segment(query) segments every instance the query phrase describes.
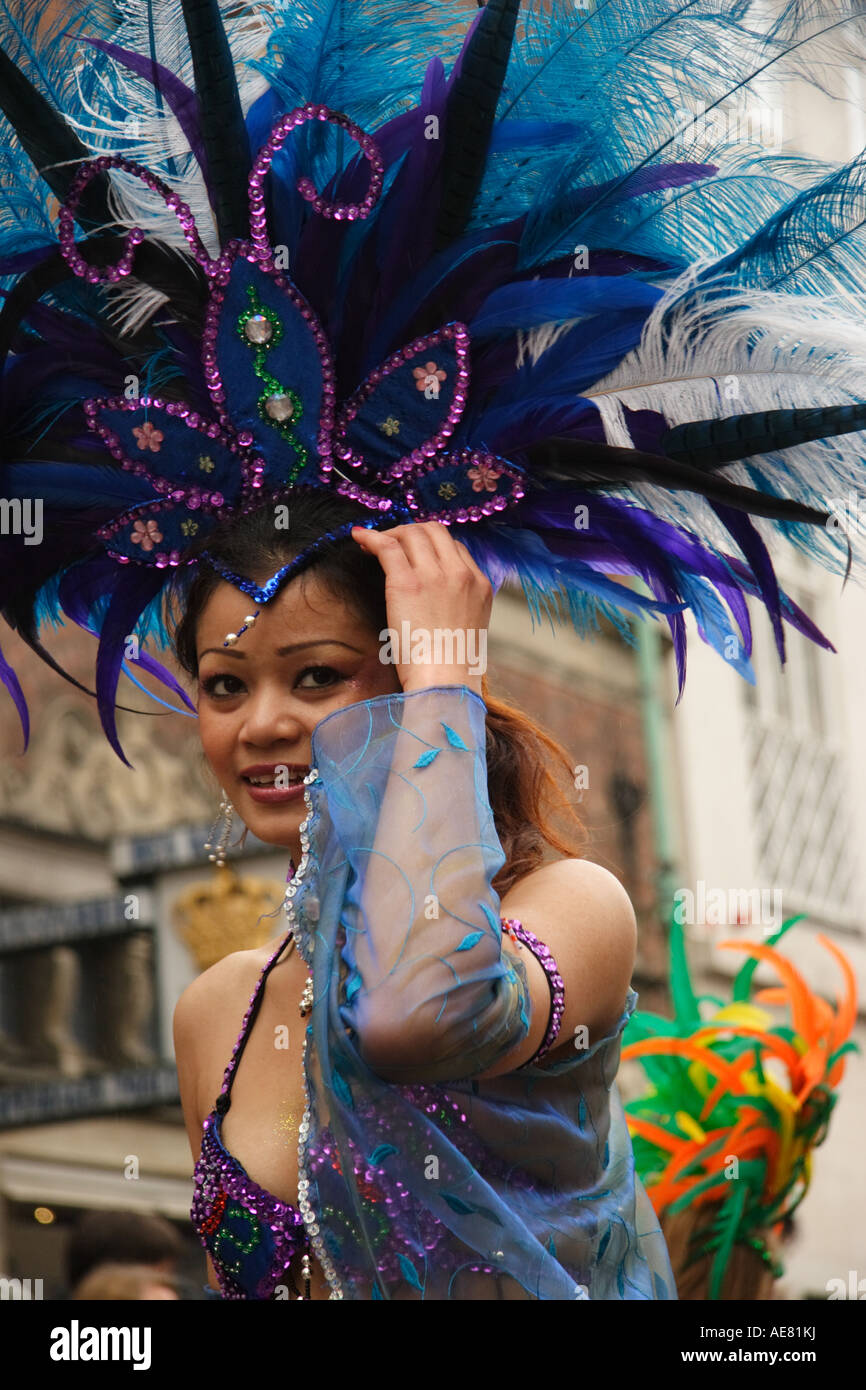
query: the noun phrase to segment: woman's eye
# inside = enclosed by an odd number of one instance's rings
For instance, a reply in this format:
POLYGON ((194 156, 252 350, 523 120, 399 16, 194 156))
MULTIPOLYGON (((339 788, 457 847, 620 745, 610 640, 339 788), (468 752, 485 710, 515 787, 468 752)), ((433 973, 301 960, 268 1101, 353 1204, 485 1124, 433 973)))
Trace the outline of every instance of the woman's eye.
MULTIPOLYGON (((229 699, 242 692, 245 688, 242 680, 231 673, 211 674, 200 682, 201 690, 208 696, 214 699, 229 699)), ((309 666, 300 672, 296 682, 297 687, 309 690, 320 690, 328 688, 342 679, 341 674, 329 666, 309 666)))
POLYGON ((229 674, 214 674, 201 681, 201 688, 206 694, 215 698, 227 698, 239 692, 237 688, 242 688, 242 681, 236 676, 229 674), (229 689, 222 689, 218 687, 228 685, 229 689))
POLYGON ((341 679, 340 673, 327 666, 313 666, 304 669, 300 674, 297 684, 303 688, 312 689, 320 689, 332 684, 337 680, 341 679), (317 679, 310 683, 305 682, 308 676, 319 677, 326 677, 323 681, 317 679))

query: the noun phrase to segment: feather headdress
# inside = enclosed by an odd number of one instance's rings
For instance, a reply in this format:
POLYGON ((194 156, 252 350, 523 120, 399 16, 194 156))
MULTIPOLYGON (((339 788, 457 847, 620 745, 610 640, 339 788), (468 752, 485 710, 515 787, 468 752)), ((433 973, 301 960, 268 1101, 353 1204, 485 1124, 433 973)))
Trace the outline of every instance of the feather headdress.
MULTIPOLYGON (((748 594, 765 604, 783 662, 785 622, 828 649, 832 645, 778 585, 768 546, 775 532, 846 577, 855 559, 832 504, 862 485, 866 395, 862 156, 841 167, 718 140, 706 121, 767 73, 824 84, 840 62, 862 62, 866 21, 856 3, 796 0, 768 21, 762 5, 691 0, 491 0, 474 16, 454 0, 305 0, 305 4, 241 7, 215 0, 62 6, 54 22, 31 0, 0 15, 3 196, 0 212, 0 428, 5 531, 0 546, 0 610, 28 645, 70 680, 39 639, 43 623, 67 617, 100 637, 95 687, 104 728, 118 754, 114 703, 131 633, 165 639, 161 603, 203 564, 211 526, 310 486, 357 498, 376 527, 436 516, 452 526, 495 585, 517 578, 533 610, 564 611, 582 633, 601 611, 630 639, 621 610, 667 618, 682 692, 686 667, 685 608, 694 612, 700 635, 751 681, 748 594), (652 599, 620 581, 642 579, 652 599)), ((295 572, 289 565, 260 590, 245 576, 223 574, 263 603, 295 572)), ((0 655, 0 672, 27 729, 27 709, 15 673, 0 655)), ((139 646, 138 664, 183 694, 168 672, 139 646)))

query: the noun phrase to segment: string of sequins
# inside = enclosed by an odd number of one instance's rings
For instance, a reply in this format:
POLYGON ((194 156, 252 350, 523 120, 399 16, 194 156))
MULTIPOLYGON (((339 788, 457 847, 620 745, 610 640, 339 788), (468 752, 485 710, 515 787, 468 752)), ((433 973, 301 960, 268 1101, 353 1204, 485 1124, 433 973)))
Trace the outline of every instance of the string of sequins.
MULTIPOLYGON (((301 1068, 305 1102, 304 1112, 299 1132, 298 1153, 298 1207, 304 1220, 307 1236, 330 1287, 332 1300, 342 1300, 344 1295, 337 1271, 324 1245, 315 1212, 309 1200, 310 1181, 307 1160, 307 1148, 311 1122, 311 1103, 306 1072, 307 1046, 313 1028, 309 1024, 305 1030, 301 1068)), ((315 819, 311 797, 307 787, 320 776, 314 767, 304 779, 304 796, 308 814, 299 827, 302 853, 300 864, 287 885, 285 907, 286 917, 294 938, 297 932, 294 897, 309 863, 309 831, 315 819)), ((313 979, 310 971, 300 1003, 301 1016, 306 1017, 312 1011, 314 992, 313 979)))

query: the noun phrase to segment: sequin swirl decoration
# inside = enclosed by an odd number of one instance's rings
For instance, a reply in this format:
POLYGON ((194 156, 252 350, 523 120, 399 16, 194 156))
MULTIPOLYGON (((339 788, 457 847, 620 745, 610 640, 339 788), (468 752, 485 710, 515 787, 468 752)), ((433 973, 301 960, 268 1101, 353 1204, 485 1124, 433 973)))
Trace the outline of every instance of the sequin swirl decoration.
POLYGON ((229 1108, 231 1085, 249 1027, 270 969, 287 944, 284 937, 271 955, 253 991, 224 1075, 215 1107, 204 1123, 201 1153, 193 1171, 195 1188, 190 1217, 204 1248, 210 1253, 224 1299, 246 1299, 252 1284, 255 1298, 270 1298, 284 1280, 290 1280, 290 1267, 298 1255, 305 1258, 308 1244, 302 1219, 294 1207, 281 1201, 254 1182, 223 1145, 221 1133, 222 1118, 229 1108))

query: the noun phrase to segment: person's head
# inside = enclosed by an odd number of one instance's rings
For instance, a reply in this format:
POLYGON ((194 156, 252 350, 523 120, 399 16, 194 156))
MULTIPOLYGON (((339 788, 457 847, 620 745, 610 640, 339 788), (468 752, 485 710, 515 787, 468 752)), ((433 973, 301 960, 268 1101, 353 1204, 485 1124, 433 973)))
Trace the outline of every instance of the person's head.
POLYGON ((141 1301, 178 1300, 180 1296, 175 1281, 169 1276, 148 1265, 113 1263, 107 1263, 94 1268, 73 1288, 70 1297, 73 1301, 141 1301))
MULTIPOLYGON (((265 843, 296 847, 304 814, 303 778, 310 769, 312 733, 319 721, 342 707, 401 689, 394 664, 381 662, 382 633, 388 625, 384 574, 378 560, 348 536, 327 545, 266 604, 259 605, 202 561, 192 580, 176 587, 173 638, 179 664, 196 681, 200 736, 206 760, 243 822, 265 843), (231 648, 222 646, 228 633, 237 631, 258 606, 260 615, 231 648), (255 784, 272 779, 272 788, 255 784)), ((495 882, 498 891, 542 861, 544 839, 565 854, 574 849, 543 824, 541 802, 557 788, 545 765, 550 755, 571 773, 567 754, 518 710, 490 695, 485 677, 482 686, 487 710, 488 791, 506 861, 495 882)), ((261 584, 325 533, 371 516, 361 504, 313 489, 296 491, 285 512, 268 503, 210 533, 203 547, 227 569, 261 584)), ((555 802, 569 813, 562 796, 555 802)))
MULTIPOLYGON (((173 636, 181 665, 196 679, 200 734, 207 761, 242 820, 258 838, 269 844, 295 846, 304 815, 303 780, 311 765, 311 737, 318 722, 343 706, 401 690, 394 665, 380 661, 380 632, 387 624, 383 574, 379 562, 348 537, 330 547, 261 606, 203 562, 186 595, 183 614, 173 636), (226 634, 238 630, 258 606, 260 615, 231 648, 223 645, 226 634)), ((370 514, 354 502, 303 491, 290 504, 286 530, 275 524, 284 517, 270 504, 250 513, 208 538, 207 550, 232 570, 261 584, 302 550, 344 521, 364 520, 370 514)))
POLYGON ((152 1277, 173 1275, 183 1250, 182 1238, 168 1220, 158 1215, 131 1211, 92 1211, 83 1212, 73 1229, 67 1251, 67 1282, 70 1287, 77 1286, 94 1268, 108 1264, 131 1264, 148 1266, 152 1277))

